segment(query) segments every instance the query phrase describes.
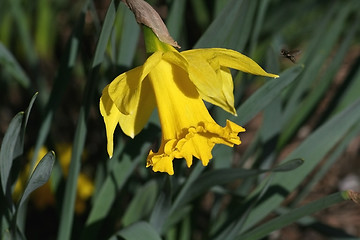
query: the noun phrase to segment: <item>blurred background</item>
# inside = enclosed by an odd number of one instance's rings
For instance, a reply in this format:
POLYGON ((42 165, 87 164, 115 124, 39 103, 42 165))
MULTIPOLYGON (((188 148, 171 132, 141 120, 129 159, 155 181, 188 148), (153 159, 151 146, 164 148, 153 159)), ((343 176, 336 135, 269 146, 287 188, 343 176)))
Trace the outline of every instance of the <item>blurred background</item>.
MULTIPOLYGON (((13 200, 18 199, 26 182, 31 162, 42 157, 50 150, 54 150, 57 158, 50 182, 32 194, 23 217, 23 229, 28 239, 56 239, 61 221, 66 184, 72 156, 78 154, 81 168, 77 182, 75 209, 71 233, 72 239, 83 237, 95 201, 111 167, 106 151, 105 127, 98 106, 102 89, 119 74, 143 63, 147 57, 141 31, 132 14, 120 1, 43 0, 0 0, 0 139, 3 139, 12 118, 19 112, 26 110, 33 95, 39 92, 30 113, 25 136, 24 155, 17 160, 18 173, 14 179, 13 200), (76 138, 77 128, 82 120, 85 124, 83 144, 76 138), (75 145, 79 153, 72 151, 75 145)), ((251 1, 245 0, 153 0, 149 2, 159 13, 166 23, 172 36, 182 46, 181 50, 204 47, 221 47, 234 49, 252 58, 268 72, 287 76, 291 81, 273 102, 244 120, 239 112, 238 120, 247 130, 241 137, 243 143, 233 151, 227 160, 219 161, 216 152, 208 169, 233 168, 268 168, 279 163, 333 116, 354 103, 360 97, 360 1, 268 0, 251 1)), ((138 191, 148 189, 155 192, 150 198, 138 197, 147 207, 138 219, 148 219, 163 190, 171 185, 175 196, 195 167, 187 169, 179 163, 177 180, 165 180, 167 176, 156 174, 145 168, 145 157, 135 157, 141 150, 146 155, 151 146, 156 148, 161 132, 155 113, 147 128, 134 141, 128 138, 117 128, 117 156, 127 155, 135 162, 121 189, 114 193, 113 202, 96 235, 101 239, 108 239, 114 231, 135 222, 127 212, 138 191)), ((308 203, 332 193, 348 189, 360 192, 360 147, 359 124, 352 126, 317 161, 317 165, 306 171, 293 192, 286 197, 283 206, 294 206, 308 203)), ((233 206, 245 199, 263 178, 254 181, 236 180, 222 189, 209 191, 191 201, 192 209, 184 219, 191 222, 187 235, 178 234, 182 228, 170 228, 161 235, 168 239, 203 239, 213 239, 225 224, 217 229, 210 223, 220 218, 219 208, 230 212, 233 206)), ((358 205, 345 202, 320 211, 313 217, 317 220, 310 224, 298 222, 272 232, 266 239, 334 239, 334 235, 360 237, 360 209, 358 205)), ((269 80, 245 75, 233 71, 237 109, 241 109, 242 104, 269 80)), ((209 107, 214 117, 222 124, 229 115, 214 107, 209 107)), ((316 149, 329 139, 325 136, 312 146, 316 149)), ((264 221, 280 214, 274 210, 264 221)))

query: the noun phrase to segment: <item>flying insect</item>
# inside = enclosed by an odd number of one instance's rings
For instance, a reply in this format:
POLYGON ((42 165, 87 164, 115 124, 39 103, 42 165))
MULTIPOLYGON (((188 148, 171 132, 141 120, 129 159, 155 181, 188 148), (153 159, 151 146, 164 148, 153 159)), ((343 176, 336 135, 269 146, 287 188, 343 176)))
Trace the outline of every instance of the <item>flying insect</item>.
POLYGON ((294 64, 296 61, 296 60, 295 56, 299 54, 302 51, 298 50, 288 51, 289 50, 282 49, 281 51, 281 55, 286 58, 293 62, 294 64))

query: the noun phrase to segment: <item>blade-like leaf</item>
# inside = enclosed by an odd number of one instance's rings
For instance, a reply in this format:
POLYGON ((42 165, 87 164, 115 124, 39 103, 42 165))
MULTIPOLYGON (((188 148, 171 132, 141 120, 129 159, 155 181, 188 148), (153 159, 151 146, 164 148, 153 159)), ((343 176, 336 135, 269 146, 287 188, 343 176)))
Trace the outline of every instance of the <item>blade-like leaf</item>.
MULTIPOLYGON (((237 35, 238 38, 233 39, 229 43, 229 36, 233 33, 235 34, 233 30, 235 28, 242 28, 238 25, 244 25, 246 15, 248 8, 244 2, 248 3, 248 1, 240 0, 232 0, 225 6, 221 12, 211 24, 206 31, 201 37, 196 44, 194 48, 215 47, 225 47, 229 48, 236 49, 239 42, 239 38, 245 39, 246 38, 245 34, 241 36, 237 35)), ((236 31, 237 34, 242 31, 236 31)))
POLYGON ((271 171, 276 172, 286 172, 294 170, 300 166, 304 163, 304 160, 299 158, 297 159, 293 159, 288 161, 273 168, 271 171))
POLYGON ((135 196, 131 202, 123 216, 122 222, 125 227, 139 220, 143 217, 150 213, 151 209, 152 209, 156 199, 158 192, 158 187, 156 182, 155 181, 151 181, 145 185, 140 189, 136 191, 136 195, 135 196))
POLYGON ((339 192, 320 199, 315 201, 293 210, 268 222, 263 224, 247 233, 239 236, 235 239, 241 240, 260 239, 275 230, 286 226, 294 222, 302 217, 315 213, 325 208, 329 207, 333 205, 350 199, 348 191, 339 192))
POLYGON ((255 22, 255 25, 251 34, 250 49, 250 56, 252 56, 254 52, 258 42, 259 35, 261 31, 261 29, 264 25, 264 21, 266 13, 266 8, 267 10, 270 1, 268 0, 264 0, 259 2, 259 10, 258 10, 255 22))
POLYGON ((268 179, 266 179, 265 183, 263 186, 263 188, 260 193, 254 201, 253 200, 242 215, 242 217, 231 222, 231 224, 226 227, 217 237, 215 240, 228 239, 234 239, 234 238, 239 230, 244 224, 244 223, 251 212, 252 210, 262 198, 267 191, 271 183, 272 179, 271 175, 268 179))
POLYGON ((335 45, 343 30, 348 16, 353 8, 353 6, 349 3, 339 8, 340 3, 333 4, 331 10, 324 20, 324 25, 318 26, 319 31, 314 34, 311 45, 314 49, 308 49, 304 57, 306 66, 307 66, 301 78, 294 87, 286 106, 284 116, 286 122, 291 122, 292 117, 297 114, 299 104, 302 100, 303 96, 310 90, 316 91, 316 89, 312 89, 313 84, 317 77, 321 68, 325 62, 326 59, 333 50, 335 45))
POLYGON ((9 196, 9 179, 10 173, 14 158, 14 151, 16 147, 17 142, 20 136, 21 128, 22 120, 23 122, 24 113, 20 112, 11 121, 3 139, 0 152, 0 163, 1 183, 2 189, 5 196, 9 196))
POLYGON ((0 42, 0 65, 4 66, 3 71, 6 71, 11 74, 12 77, 20 83, 23 87, 28 88, 30 85, 30 80, 20 65, 16 60, 12 54, 6 49, 4 45, 0 42))
POLYGON ((182 206, 200 195, 214 186, 229 183, 237 179, 246 178, 258 175, 263 173, 272 171, 275 172, 284 172, 293 170, 297 168, 303 164, 303 160, 299 159, 293 159, 282 164, 272 169, 265 169, 267 170, 259 169, 219 169, 210 171, 203 174, 195 180, 195 182, 182 197, 180 206, 182 206))
POLYGON ((22 155, 23 153, 24 144, 25 132, 27 124, 32 107, 37 97, 38 93, 35 93, 31 100, 30 101, 28 108, 25 110, 24 115, 23 121, 21 127, 21 132, 20 132, 16 147, 14 151, 14 158, 15 158, 22 155))
POLYGON ((104 55, 109 38, 112 31, 113 25, 116 15, 116 11, 118 7, 118 3, 116 3, 113 1, 111 1, 106 14, 103 25, 97 45, 92 65, 92 68, 96 68, 95 67, 100 65, 104 58, 104 55))
POLYGON ((178 40, 181 36, 181 31, 184 23, 183 18, 184 20, 185 14, 186 0, 179 0, 177 1, 173 1, 168 18, 167 19, 167 24, 166 24, 169 30, 171 36, 176 40, 178 40))
POLYGON ((322 166, 313 176, 308 182, 298 193, 296 197, 292 202, 290 206, 295 206, 305 198, 319 181, 320 181, 339 158, 343 153, 348 146, 352 139, 353 140, 360 132, 360 121, 351 131, 331 152, 331 153, 322 164, 322 166))
POLYGON ((152 226, 146 222, 138 222, 118 232, 117 235, 125 239, 126 240, 137 240, 141 239, 154 240, 161 240, 161 239, 160 235, 156 232, 152 226))
POLYGON ((230 121, 231 120, 241 125, 245 125, 247 123, 257 114, 262 110, 276 98, 277 98, 282 91, 297 78, 303 69, 303 67, 299 65, 288 69, 281 73, 279 78, 270 80, 263 86, 253 94, 237 109, 237 113, 239 117, 231 117, 230 121))
POLYGON ((171 210, 171 189, 172 191, 171 183, 171 179, 165 176, 164 181, 161 192, 158 195, 158 197, 152 212, 150 218, 149 222, 154 229, 158 232, 163 233, 165 233, 165 229, 164 227, 167 222, 169 222, 168 218, 170 214, 169 214, 171 210))
POLYGON ((21 2, 16 0, 17 1, 10 1, 10 8, 7 8, 8 11, 10 11, 13 18, 16 23, 17 29, 16 27, 17 32, 16 33, 19 39, 21 39, 21 42, 24 47, 23 48, 25 55, 26 60, 32 65, 36 63, 37 57, 37 53, 35 50, 33 40, 31 34, 32 30, 31 32, 30 24, 28 24, 28 21, 27 14, 25 14, 25 9, 26 7, 21 2))
POLYGON ((182 203, 184 198, 189 190, 195 182, 196 180, 204 170, 204 168, 200 162, 198 162, 195 166, 187 180, 180 191, 178 195, 174 201, 171 207, 170 214, 174 212, 182 203))
POLYGON ((85 144, 85 141, 87 133, 87 120, 91 105, 92 105, 95 88, 97 84, 100 65, 104 59, 105 51, 111 32, 115 18, 116 12, 119 2, 111 1, 106 14, 103 25, 96 48, 91 70, 85 87, 82 106, 80 107, 78 122, 75 135, 68 178, 66 184, 64 198, 60 220, 60 224, 57 239, 61 240, 70 238, 73 220, 76 196, 77 181, 80 170, 81 162, 81 158, 85 144))
POLYGON ((77 57, 78 51, 81 45, 81 39, 83 32, 85 17, 87 10, 87 3, 86 3, 75 25, 70 38, 69 39, 64 50, 64 54, 62 57, 50 96, 45 109, 44 117, 40 126, 39 133, 37 138, 35 147, 33 157, 31 161, 31 168, 35 165, 39 151, 44 144, 47 137, 48 136, 55 112, 61 102, 61 99, 63 96, 71 79, 71 73, 75 65, 77 57))
POLYGON ((55 160, 55 153, 52 151, 48 153, 43 157, 35 168, 30 177, 28 181, 23 194, 21 198, 19 204, 19 208, 32 192, 46 183, 49 179, 51 175, 52 168, 55 160))
POLYGON ((123 20, 124 24, 123 24, 119 49, 117 61, 117 64, 121 66, 130 67, 133 61, 135 54, 139 36, 140 34, 140 30, 139 26, 135 20, 133 13, 124 5, 122 3, 119 7, 119 12, 123 13, 123 20))
MULTIPOLYGON (((274 175, 273 184, 280 192, 275 192, 265 200, 262 202, 253 210, 243 228, 245 230, 246 230, 273 210, 283 201, 287 194, 282 193, 291 193, 303 180, 332 148, 337 144, 360 119, 360 99, 349 107, 334 117, 324 124, 311 135, 297 148, 285 159, 303 158, 305 161, 301 168, 298 168, 293 171, 274 175)), ((250 199, 256 195, 261 189, 261 185, 247 198, 250 199)))
POLYGON ((163 228, 162 229, 162 233, 165 233, 172 229, 177 224, 182 220, 186 218, 188 217, 186 216, 191 216, 191 212, 193 211, 193 206, 190 204, 180 208, 173 213, 167 220, 164 224, 163 228))
POLYGON ((358 60, 358 61, 353 67, 354 75, 352 79, 342 95, 340 100, 337 101, 335 109, 332 110, 332 114, 336 113, 342 110, 348 106, 357 99, 359 95, 360 83, 360 69, 359 64, 360 66, 360 60, 358 60))
MULTIPOLYGON (((347 54, 349 48, 353 40, 356 31, 359 27, 359 21, 355 21, 353 25, 346 34, 346 38, 342 42, 336 54, 328 68, 321 78, 321 81, 317 85, 301 103, 297 105, 293 115, 292 116, 285 127, 284 126, 285 131, 281 134, 279 142, 279 146, 286 144, 288 140, 301 125, 307 117, 311 115, 312 112, 323 98, 333 81, 334 76, 339 70, 342 66, 342 63, 347 54)), ((328 51, 334 51, 331 47, 328 51)))
POLYGON ((121 160, 116 160, 111 167, 111 171, 108 175, 105 181, 102 185, 97 198, 95 200, 92 208, 88 218, 83 232, 81 238, 86 240, 93 239, 97 239, 97 234, 102 224, 110 210, 116 198, 117 192, 121 190, 130 176, 141 159, 143 159, 144 155, 148 150, 149 144, 144 144, 139 154, 135 159, 131 159, 130 155, 124 155, 121 160))

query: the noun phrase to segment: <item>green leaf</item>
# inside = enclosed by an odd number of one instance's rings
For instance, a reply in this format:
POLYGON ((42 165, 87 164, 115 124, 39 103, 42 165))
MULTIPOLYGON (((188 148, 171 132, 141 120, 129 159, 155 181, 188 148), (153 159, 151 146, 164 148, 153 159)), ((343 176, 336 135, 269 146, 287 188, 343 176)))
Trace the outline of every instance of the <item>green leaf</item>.
POLYGON ((37 15, 35 15, 37 19, 36 18, 35 34, 35 47, 39 56, 48 59, 51 57, 51 51, 54 47, 55 37, 57 32, 53 25, 56 19, 55 8, 53 8, 52 2, 45 0, 40 0, 36 2, 37 15))
POLYGON ((333 108, 332 114, 337 113, 345 108, 355 101, 358 97, 359 96, 360 82, 360 63, 358 60, 358 63, 353 66, 354 75, 351 80, 349 84, 346 88, 340 99, 336 102, 336 106, 334 110, 333 108))
MULTIPOLYGON (((11 211, 15 210, 11 197, 11 188, 9 180, 11 174, 10 174, 13 164, 14 160, 23 154, 24 141, 25 135, 25 131, 30 112, 37 95, 37 92, 32 98, 28 107, 25 112, 21 112, 16 115, 11 122, 5 135, 1 146, 0 155, 0 166, 1 184, 4 194, 7 198, 9 204, 11 204, 11 208, 7 209, 0 209, 3 215, 9 217, 9 219, 2 219, 3 224, 3 228, 11 218, 16 219, 16 214, 11 217, 7 216, 11 211)), ((12 234, 17 234, 16 239, 23 239, 19 228, 18 230, 16 225, 11 227, 14 229, 16 228, 12 234)), ((3 207, 8 206, 2 201, 5 199, 0 199, 3 207)))
POLYGON ((304 160, 299 158, 295 159, 289 160, 271 169, 272 172, 286 172, 294 170, 301 166, 304 162, 304 160))
POLYGON ((209 24, 210 18, 210 14, 204 0, 199 0, 195 1, 189 1, 189 4, 191 4, 191 7, 194 13, 193 15, 196 20, 197 25, 199 25, 199 27, 203 29, 209 24))
POLYGON ((160 189, 160 194, 159 192, 158 197, 152 212, 150 218, 149 222, 157 232, 164 234, 166 230, 165 231, 164 225, 169 222, 169 217, 171 212, 172 194, 172 190, 171 177, 167 176, 166 176, 162 179, 164 179, 162 186, 160 189))
POLYGON ((311 39, 310 45, 303 58, 305 60, 306 68, 300 80, 293 87, 293 91, 289 92, 290 95, 286 107, 284 115, 285 122, 290 122, 299 109, 299 104, 301 103, 303 96, 307 94, 309 90, 316 91, 312 86, 330 53, 333 52, 334 47, 342 33, 348 16, 354 7, 349 1, 347 4, 339 3, 335 3, 324 18, 322 18, 322 22, 314 29, 318 29, 311 39))
POLYGON ((257 1, 241 0, 232 0, 224 7, 219 15, 215 19, 208 28, 195 45, 194 48, 222 47, 235 49, 236 50, 241 50, 245 44, 248 39, 249 35, 249 30, 252 26, 251 22, 253 12, 249 6, 249 5, 253 6, 257 1), (233 29, 243 29, 243 31, 233 31, 233 29))
POLYGON ((92 68, 94 68, 102 63, 103 59, 104 59, 104 55, 109 38, 111 34, 116 15, 116 10, 118 6, 118 3, 117 3, 113 0, 110 4, 107 11, 103 25, 97 45, 92 65, 92 68))
POLYGON ((80 170, 81 162, 81 157, 84 147, 88 128, 87 127, 87 120, 91 105, 92 106, 95 87, 97 83, 98 77, 97 75, 99 71, 100 65, 104 59, 105 51, 111 32, 115 18, 117 6, 120 3, 113 0, 110 4, 107 11, 104 22, 96 48, 94 57, 88 80, 87 80, 84 92, 83 101, 79 112, 78 123, 76 129, 72 154, 68 178, 66 184, 63 204, 61 212, 60 223, 57 239, 61 240, 70 238, 73 220, 76 196, 77 181, 80 170))
POLYGON ((178 41, 181 36, 184 22, 183 20, 185 16, 185 14, 186 0, 176 0, 178 1, 173 1, 167 20, 167 24, 166 24, 170 34, 173 38, 173 39, 178 41))
POLYGON ((204 168, 201 163, 200 160, 195 166, 192 171, 190 175, 187 179, 187 180, 181 189, 179 193, 175 199, 171 207, 170 213, 168 214, 172 214, 179 206, 183 204, 185 196, 187 195, 187 193, 194 183, 195 184, 197 183, 195 182, 200 175, 204 170, 204 168))
MULTIPOLYGON (((355 103, 325 123, 305 140, 302 144, 293 151, 284 161, 287 161, 288 159, 301 158, 305 160, 302 167, 290 172, 286 172, 281 174, 274 174, 273 185, 280 192, 273 192, 272 195, 263 201, 251 212, 249 217, 243 228, 244 230, 248 229, 261 219, 263 218, 282 203, 285 197, 292 192, 323 158, 352 128, 360 119, 360 98, 355 103)), ((247 198, 250 199, 257 195, 262 188, 260 186, 247 198)))
POLYGON ((11 52, 10 53, 0 41, 0 63, 3 67, 3 71, 6 71, 11 74, 11 75, 15 80, 19 82, 19 84, 25 88, 28 88, 30 85, 30 80, 20 65, 14 57, 11 52))
POLYGON ((1 239, 4 240, 15 240, 13 239, 20 240, 26 240, 26 238, 22 232, 21 233, 20 229, 16 228, 17 229, 13 231, 15 232, 10 232, 9 229, 6 229, 6 230, 2 232, 1 239))
POLYGON ((191 239, 192 234, 191 229, 191 216, 189 213, 184 219, 181 224, 181 227, 179 235, 180 235, 178 239, 181 240, 186 240, 191 239))
POLYGON ((253 94, 237 109, 237 113, 239 117, 231 117, 230 120, 235 122, 241 125, 245 125, 247 123, 257 114, 262 110, 275 99, 276 99, 283 90, 297 78, 303 69, 304 68, 298 65, 284 71, 284 72, 280 74, 280 77, 276 79, 272 79, 268 81, 258 90, 253 94))
POLYGON ((219 146, 215 146, 212 152, 213 158, 211 161, 215 169, 230 168, 232 164, 232 157, 234 153, 233 149, 228 146, 222 145, 217 145, 219 146))
POLYGON ((135 196, 131 202, 123 216, 122 221, 122 222, 125 227, 139 220, 144 217, 150 213, 154 205, 158 192, 158 188, 157 183, 153 180, 152 180, 142 187, 136 191, 136 195, 135 196))
POLYGON ((19 202, 19 206, 17 207, 21 207, 21 206, 32 192, 46 183, 49 179, 51 175, 52 168, 55 160, 55 154, 52 150, 51 152, 49 152, 43 157, 35 168, 30 177, 27 183, 22 196, 19 202))
MULTIPOLYGON (((349 47, 350 47, 354 37, 356 31, 359 27, 359 20, 354 22, 351 28, 347 31, 346 36, 328 67, 325 73, 321 76, 321 80, 302 101, 296 107, 292 108, 293 114, 288 121, 284 127, 285 131, 281 134, 279 142, 279 149, 283 145, 287 143, 290 137, 300 128, 301 124, 305 121, 307 117, 311 116, 312 111, 317 107, 319 103, 327 92, 333 82, 334 75, 337 73, 342 66, 342 62, 347 55, 349 47)), ((316 74, 314 75, 312 74, 312 79, 315 81, 316 74)), ((329 48, 328 51, 333 51, 333 48, 329 48)), ((319 62, 320 65, 324 63, 319 62)), ((304 79, 299 80, 303 81, 304 79)))
POLYGON ((115 5, 115 1, 111 1, 105 17, 103 28, 102 28, 98 42, 96 46, 95 54, 90 72, 88 81, 86 83, 83 100, 79 113, 78 123, 76 129, 73 149, 71 158, 69 174, 66 183, 65 191, 60 220, 60 224, 57 238, 60 240, 65 239, 69 239, 71 234, 75 204, 77 181, 79 175, 81 162, 81 156, 84 148, 87 131, 87 120, 91 105, 93 101, 94 90, 98 79, 97 74, 99 70, 101 62, 103 61, 105 51, 111 32, 115 17, 118 1, 115 5))
POLYGON ((235 239, 242 240, 247 240, 260 239, 266 236, 270 233, 275 230, 280 229, 290 224, 303 217, 317 212, 325 208, 329 207, 333 205, 350 199, 347 191, 339 192, 328 196, 307 204, 303 206, 289 211, 289 212, 269 221, 242 235, 240 235, 235 239))
POLYGON ((117 235, 125 239, 126 240, 137 240, 141 239, 152 240, 161 240, 160 236, 149 223, 145 222, 138 222, 118 232, 117 235))
POLYGON ((17 143, 16 147, 14 151, 14 158, 15 158, 22 155, 23 153, 24 148, 24 144, 25 132, 29 117, 32 107, 38 95, 36 92, 30 101, 28 108, 25 110, 23 120, 21 125, 21 129, 17 143))
POLYGON ((263 188, 258 196, 254 200, 250 202, 249 206, 247 206, 244 212, 240 218, 236 219, 235 219, 229 224, 227 224, 223 231, 217 236, 215 240, 228 239, 234 239, 234 238, 237 234, 240 228, 241 229, 252 210, 263 197, 264 195, 267 191, 268 190, 272 180, 272 176, 270 176, 265 182, 263 186, 263 188))
POLYGON ((60 65, 57 72, 52 90, 48 101, 45 109, 45 113, 40 126, 39 133, 37 138, 35 147, 33 157, 31 161, 32 168, 36 162, 38 154, 41 148, 44 144, 47 137, 49 133, 51 125, 53 121, 54 114, 59 105, 64 94, 71 79, 71 74, 76 62, 78 51, 81 44, 81 39, 83 31, 87 9, 87 2, 83 8, 77 21, 72 32, 71 36, 67 42, 65 47, 64 54, 61 59, 60 65))
POLYGON ((18 113, 12 120, 9 125, 8 129, 5 134, 1 147, 0 154, 0 166, 1 184, 4 194, 9 197, 10 196, 9 181, 10 172, 13 164, 13 161, 23 153, 23 149, 25 133, 25 130, 30 112, 33 104, 36 98, 37 94, 35 94, 31 100, 29 105, 26 111, 18 113))
POLYGON ((125 155, 120 159, 114 159, 115 161, 111 167, 111 171, 108 175, 99 192, 95 200, 90 213, 86 222, 85 227, 82 233, 81 239, 97 239, 97 235, 99 230, 107 216, 116 198, 117 192, 121 191, 126 182, 133 172, 135 168, 138 164, 144 157, 145 152, 147 152, 150 144, 143 144, 142 148, 138 156, 133 160, 129 155, 125 155))
POLYGON ((164 224, 162 231, 162 233, 164 233, 168 231, 181 221, 181 220, 186 219, 186 218, 191 216, 193 210, 193 206, 190 204, 176 210, 167 220, 164 224))
POLYGON ((9 179, 11 168, 12 167, 15 153, 14 152, 18 140, 20 136, 21 128, 22 120, 23 122, 24 113, 20 112, 11 121, 3 139, 0 152, 0 166, 1 180, 1 184, 4 195, 9 197, 10 192, 9 185, 9 179))
POLYGON ((17 38, 22 40, 21 41, 21 45, 22 44, 25 55, 26 60, 31 64, 29 65, 33 65, 36 63, 37 59, 37 55, 36 53, 31 35, 31 28, 29 23, 27 14, 25 14, 24 4, 21 1, 17 0, 12 0, 14 1, 9 1, 11 7, 7 10, 10 11, 15 22, 17 27, 16 30, 17 30, 16 34, 18 35, 17 38))
POLYGON ((252 56, 257 46, 259 38, 260 32, 261 34, 261 29, 264 25, 264 21, 267 9, 270 1, 268 0, 264 0, 259 2, 259 9, 257 12, 256 16, 255 25, 251 34, 250 49, 250 56, 252 56))
POLYGON ((331 153, 322 164, 321 168, 315 173, 314 173, 312 177, 308 179, 308 183, 300 190, 299 191, 296 197, 292 202, 290 206, 295 206, 305 198, 308 194, 313 189, 315 185, 317 185, 322 178, 327 174, 329 170, 339 158, 348 147, 350 143, 360 132, 360 121, 350 132, 347 136, 345 136, 342 140, 331 152, 331 153))
POLYGON ((276 172, 282 172, 291 171, 297 168, 303 164, 303 160, 299 159, 294 159, 286 162, 272 169, 220 169, 209 171, 203 174, 195 180, 193 185, 189 188, 187 192, 183 194, 181 201, 178 206, 182 206, 186 204, 214 186, 229 183, 237 179, 241 179, 251 177, 267 172, 271 171, 276 172))
POLYGON ((121 32, 122 30, 120 44, 118 53, 117 64, 121 66, 130 67, 133 61, 137 47, 138 40, 140 33, 140 29, 134 17, 134 14, 123 4, 121 4, 118 12, 122 13, 123 21, 123 27, 121 28, 121 32))

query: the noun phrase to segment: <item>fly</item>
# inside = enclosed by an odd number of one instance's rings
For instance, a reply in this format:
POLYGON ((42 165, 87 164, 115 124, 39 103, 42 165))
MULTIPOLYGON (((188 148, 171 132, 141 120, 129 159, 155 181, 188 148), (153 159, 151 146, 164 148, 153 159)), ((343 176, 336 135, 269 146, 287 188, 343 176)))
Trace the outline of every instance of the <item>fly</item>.
POLYGON ((289 50, 282 49, 281 51, 281 55, 286 58, 287 58, 293 62, 294 64, 296 61, 295 56, 299 54, 302 51, 298 50, 288 51, 289 50))

